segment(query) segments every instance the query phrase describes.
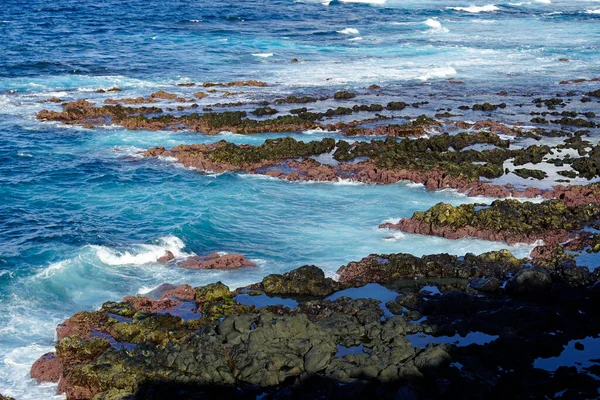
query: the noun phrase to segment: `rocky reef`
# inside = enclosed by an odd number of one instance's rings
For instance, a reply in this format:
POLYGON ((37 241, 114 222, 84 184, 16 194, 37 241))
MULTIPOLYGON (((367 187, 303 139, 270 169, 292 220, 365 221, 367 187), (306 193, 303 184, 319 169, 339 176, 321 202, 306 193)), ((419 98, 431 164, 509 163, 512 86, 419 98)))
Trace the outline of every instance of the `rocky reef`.
POLYGON ((489 205, 481 204, 464 204, 456 207, 448 204, 440 203, 424 212, 417 212, 410 218, 400 220, 397 224, 389 223, 381 225, 382 228, 396 229, 411 233, 439 236, 451 239, 456 239, 464 237, 475 237, 495 241, 503 241, 509 244, 522 243, 533 243, 540 240, 548 244, 563 243, 575 238, 585 225, 590 225, 597 222, 600 218, 600 207, 596 204, 592 204, 572 206, 565 205, 561 200, 547 200, 541 203, 523 202, 515 200, 497 200, 489 205))
MULTIPOLYGON (((475 196, 532 198, 538 196, 550 198, 557 196, 568 197, 569 190, 558 187, 546 190, 530 187, 522 188, 491 183, 489 179, 499 178, 510 172, 504 167, 504 163, 512 159, 515 165, 541 162, 543 157, 552 152, 551 147, 534 145, 525 148, 511 149, 509 142, 495 134, 483 131, 475 133, 441 134, 427 138, 396 140, 379 140, 350 142, 328 138, 306 143, 290 137, 266 140, 261 146, 239 145, 223 141, 208 145, 182 145, 167 149, 163 147, 149 149, 142 154, 147 157, 164 156, 173 157, 185 166, 207 172, 241 172, 264 175, 292 181, 336 181, 340 179, 348 179, 364 183, 390 184, 405 180, 423 184, 429 189, 451 188, 475 196), (473 146, 491 146, 483 150, 468 149, 473 146)), ((585 189, 574 189, 577 197, 595 196, 597 185, 591 185, 585 189)))
MULTIPOLYGON (((599 126, 587 105, 599 96, 597 91, 552 96, 521 96, 522 103, 477 100, 432 110, 426 100, 391 95, 377 84, 363 90, 262 95, 267 83, 253 80, 224 83, 181 83, 175 88, 137 97, 105 98, 99 104, 83 99, 47 99, 49 110, 38 111, 37 119, 94 128, 111 124, 133 130, 165 130, 214 135, 225 131, 242 134, 320 130, 346 136, 304 142, 291 137, 268 139, 258 146, 225 142, 150 148, 140 154, 150 163, 153 157, 172 157, 184 166, 206 173, 234 173, 257 174, 290 181, 352 181, 370 184, 419 183, 431 190, 451 188, 470 196, 502 198, 489 204, 437 205, 379 228, 454 239, 472 237, 515 244, 537 244, 527 259, 519 259, 506 250, 460 256, 445 254, 373 254, 340 267, 334 277, 312 264, 281 274, 270 274, 259 282, 233 290, 221 282, 202 286, 163 284, 147 294, 104 303, 99 310, 78 312, 57 327, 56 351, 42 355, 32 366, 31 377, 40 382, 55 382, 69 400, 256 398, 409 399, 454 398, 468 399, 533 398, 594 399, 600 391, 600 358, 593 353, 600 345, 600 269, 581 256, 600 252, 600 182, 600 147, 588 140, 599 126), (575 349, 577 362, 561 359, 568 349, 575 349), (556 185, 576 180, 587 184, 556 185)), ((156 261, 192 270, 229 270, 258 267, 240 254, 211 254, 178 259, 168 251, 156 261)))
POLYGON ((600 332, 598 303, 598 274, 562 260, 553 265, 535 266, 504 251, 458 257, 441 254, 418 258, 407 254, 374 255, 339 268, 339 282, 327 277, 316 266, 306 266, 282 275, 269 275, 256 284, 233 291, 220 282, 200 287, 163 285, 146 297, 127 297, 121 302, 106 302, 99 311, 78 313, 58 326, 56 352, 43 355, 32 367, 31 376, 40 381, 59 382, 59 391, 71 399, 119 399, 202 398, 227 395, 234 398, 341 397, 360 398, 368 393, 380 393, 382 398, 397 398, 398 392, 407 398, 456 397, 477 399, 506 397, 541 398, 563 391, 574 398, 596 398, 600 383, 589 375, 597 373, 598 364, 588 368, 560 367, 553 373, 536 367, 537 360, 559 355, 566 344, 600 332), (388 293, 389 301, 376 300, 378 292, 388 293))

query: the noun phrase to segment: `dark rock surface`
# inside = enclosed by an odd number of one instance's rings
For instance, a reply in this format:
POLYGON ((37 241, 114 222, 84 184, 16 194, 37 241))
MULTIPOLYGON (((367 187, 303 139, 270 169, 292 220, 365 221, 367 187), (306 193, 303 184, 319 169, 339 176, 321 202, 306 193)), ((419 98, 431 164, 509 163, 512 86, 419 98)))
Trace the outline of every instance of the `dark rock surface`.
MULTIPOLYGON (((60 378, 59 391, 66 393, 68 399, 123 399, 162 398, 172 389, 171 398, 213 398, 226 395, 235 398, 254 398, 261 394, 273 399, 293 397, 360 398, 367 393, 380 393, 382 398, 458 398, 473 399, 496 398, 546 398, 565 390, 577 398, 595 398, 600 383, 586 372, 566 366, 551 372, 533 367, 535 359, 558 356, 567 342, 600 334, 600 310, 595 305, 600 298, 596 277, 585 268, 565 264, 553 269, 533 267, 504 250, 475 256, 430 255, 419 258, 405 254, 373 255, 339 269, 340 283, 328 278, 318 267, 306 266, 282 275, 270 275, 261 282, 233 293, 221 282, 193 289, 193 301, 185 303, 192 311, 185 315, 176 314, 177 308, 148 308, 162 301, 130 296, 120 303, 105 303, 100 311, 79 313, 60 325, 56 353, 43 355, 32 369, 32 376, 41 381, 55 381, 60 378), (236 302, 236 293, 294 296, 299 302, 295 309, 274 305, 258 308, 236 302), (360 291, 363 284, 384 283, 397 291, 397 298, 384 304, 371 298, 373 292, 326 298, 341 290, 360 291), (439 293, 420 289, 437 285, 439 293), (563 282, 578 282, 570 286, 563 282)), ((162 286, 152 295, 172 298, 177 292, 189 296, 190 286, 162 286)))

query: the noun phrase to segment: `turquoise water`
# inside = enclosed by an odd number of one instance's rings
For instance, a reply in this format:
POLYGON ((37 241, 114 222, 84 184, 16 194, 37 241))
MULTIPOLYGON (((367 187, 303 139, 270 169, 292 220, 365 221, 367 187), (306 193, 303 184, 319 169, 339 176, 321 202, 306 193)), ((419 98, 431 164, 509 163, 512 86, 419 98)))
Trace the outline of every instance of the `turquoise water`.
MULTIPOLYGON (((376 82, 420 97, 430 92, 458 97, 483 96, 504 89, 543 91, 558 80, 598 76, 600 3, 591 1, 513 2, 492 5, 493 1, 397 1, 347 2, 300 1, 156 2, 31 1, 26 4, 7 0, 0 11, 0 242, 0 392, 23 399, 47 399, 55 393, 56 385, 37 385, 28 378, 29 367, 42 353, 52 350, 55 325, 79 310, 97 308, 105 301, 147 291, 164 282, 198 285, 220 280, 233 287, 260 281, 266 275, 311 263, 322 267, 331 277, 341 265, 373 253, 407 252, 419 255, 435 252, 461 254, 503 248, 503 244, 474 240, 454 241, 388 232, 377 228, 382 221, 408 216, 442 201, 454 204, 487 200, 467 198, 451 191, 428 192, 421 186, 400 183, 384 187, 347 183, 295 183, 235 174, 209 175, 187 170, 167 159, 143 160, 136 153, 149 147, 224 140, 256 144, 277 135, 240 136, 226 133, 213 137, 187 133, 129 131, 113 127, 91 130, 37 122, 35 112, 54 105, 37 103, 50 97, 104 99, 110 96, 93 92, 99 88, 122 87, 121 97, 132 97, 187 81, 225 81, 256 78, 274 84, 262 91, 274 97, 291 93, 329 93, 340 88, 360 88, 376 82), (258 269, 224 272, 184 270, 154 262, 169 248, 177 257, 218 251, 242 253, 259 265, 258 269), (437 83, 451 77, 469 82, 456 93, 439 92, 437 83), (569 57, 571 62, 557 62, 558 57, 569 57), (295 56, 301 63, 288 62, 295 56)), ((318 132, 297 132, 296 139, 316 140, 337 134, 318 132)), ((531 248, 525 246, 511 249, 523 257, 531 248)), ((244 95, 251 99, 255 90, 249 88, 244 95)))

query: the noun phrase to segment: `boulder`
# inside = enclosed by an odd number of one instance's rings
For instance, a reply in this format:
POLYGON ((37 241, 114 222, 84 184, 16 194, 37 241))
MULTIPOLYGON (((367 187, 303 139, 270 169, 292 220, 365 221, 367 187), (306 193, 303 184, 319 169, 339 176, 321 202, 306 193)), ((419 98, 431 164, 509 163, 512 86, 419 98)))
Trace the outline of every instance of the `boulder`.
POLYGON ((506 283, 506 291, 511 294, 520 295, 540 294, 551 288, 552 284, 552 279, 546 270, 538 267, 534 267, 529 269, 524 269, 518 272, 506 283))
POLYGON ((40 383, 47 382, 58 382, 62 374, 63 370, 62 364, 59 361, 54 352, 49 352, 40 357, 32 366, 30 373, 30 376, 35 379, 40 383))

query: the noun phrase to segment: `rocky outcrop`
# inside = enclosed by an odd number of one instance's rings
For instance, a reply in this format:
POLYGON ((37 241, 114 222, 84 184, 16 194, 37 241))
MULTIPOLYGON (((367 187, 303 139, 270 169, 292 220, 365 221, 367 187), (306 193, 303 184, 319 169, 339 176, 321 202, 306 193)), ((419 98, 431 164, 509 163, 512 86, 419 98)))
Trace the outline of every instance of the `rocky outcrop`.
POLYGON ((265 277, 259 287, 266 293, 270 295, 282 295, 291 296, 295 295, 308 296, 326 296, 340 290, 343 286, 337 282, 330 278, 326 278, 324 272, 316 266, 305 266, 282 275, 278 274, 273 274, 265 277))
POLYGON ((471 254, 460 257, 443 254, 439 255, 427 255, 419 258, 409 254, 371 255, 357 262, 352 262, 339 268, 336 275, 341 283, 364 282, 390 283, 402 279, 453 278, 463 279, 492 278, 501 279, 523 268, 524 261, 517 259, 509 252, 504 250, 482 254, 478 256, 471 254))
POLYGON ((208 145, 180 145, 169 150, 163 147, 149 149, 143 154, 148 157, 159 156, 174 157, 185 166, 208 172, 242 172, 265 175, 292 181, 334 181, 345 179, 372 184, 389 184, 405 181, 420 183, 430 190, 452 188, 471 196, 532 198, 543 195, 548 198, 559 197, 571 202, 596 201, 596 183, 588 186, 557 187, 544 191, 534 187, 518 188, 508 184, 504 186, 490 183, 481 177, 501 177, 505 172, 501 164, 512 156, 522 164, 539 161, 550 150, 533 145, 525 149, 511 150, 505 148, 508 143, 489 133, 451 135, 444 134, 425 139, 405 140, 401 142, 387 141, 358 142, 352 143, 324 139, 318 142, 303 143, 291 138, 268 140, 261 146, 237 145, 223 141, 208 145), (460 150, 474 144, 491 144, 500 147, 492 150, 456 152, 449 149, 460 150))
MULTIPOLYGON (((255 397, 264 393, 270 396, 318 396, 331 390, 348 398, 359 398, 369 392, 409 392, 416 398, 455 397, 461 393, 477 399, 497 393, 507 396, 545 397, 557 390, 569 390, 580 398, 587 398, 585 393, 597 393, 598 382, 575 369, 566 375, 542 373, 532 366, 535 359, 560 353, 566 342, 599 333, 598 310, 588 298, 600 299, 593 286, 597 278, 588 274, 584 285, 564 287, 565 276, 576 277, 572 266, 566 266, 556 273, 541 267, 532 268, 506 251, 464 256, 432 255, 419 258, 403 254, 373 255, 339 269, 340 283, 328 278, 318 267, 306 266, 282 275, 270 275, 249 290, 280 296, 298 295, 298 306, 293 309, 274 305, 258 308, 237 303, 236 294, 220 282, 193 289, 195 314, 179 316, 166 309, 148 309, 147 298, 129 297, 120 303, 105 303, 99 311, 77 314, 61 325, 56 353, 45 354, 33 366, 31 376, 41 381, 60 381, 59 388, 69 399, 130 398, 155 398, 158 393, 179 399, 222 395, 235 387, 233 398, 255 397), (325 297, 349 287, 355 288, 370 282, 394 283, 398 297, 384 305, 368 296, 373 292, 330 300, 325 297), (438 294, 421 291, 421 287, 434 279, 470 279, 469 286, 448 287, 438 294), (482 335, 490 338, 468 346, 461 344, 461 335, 482 335), (525 377, 534 384, 526 386, 503 385, 504 381, 525 377), (401 282, 414 283, 418 286, 401 286, 401 282), (447 385, 432 385, 442 379, 447 385), (508 279, 504 289, 499 283, 508 279)), ((173 292, 189 296, 190 286, 163 286, 152 292, 153 296, 172 297, 173 292)))
POLYGON ((473 237, 496 241, 503 241, 509 244, 524 243, 532 243, 541 240, 548 244, 563 243, 579 236, 578 232, 584 225, 593 223, 600 218, 600 209, 598 205, 567 206, 559 200, 551 200, 540 203, 521 202, 514 200, 498 200, 489 205, 466 204, 455 207, 441 202, 425 212, 416 212, 411 218, 400 220, 397 224, 387 223, 380 226, 381 228, 396 229, 411 233, 439 236, 451 239, 457 239, 465 237, 473 237))
POLYGON ((186 269, 199 269, 208 270, 212 269, 223 270, 232 270, 247 267, 257 267, 257 265, 250 261, 246 260, 244 256, 240 254, 226 254, 222 255, 217 253, 212 253, 205 256, 193 256, 180 263, 179 266, 186 269))

